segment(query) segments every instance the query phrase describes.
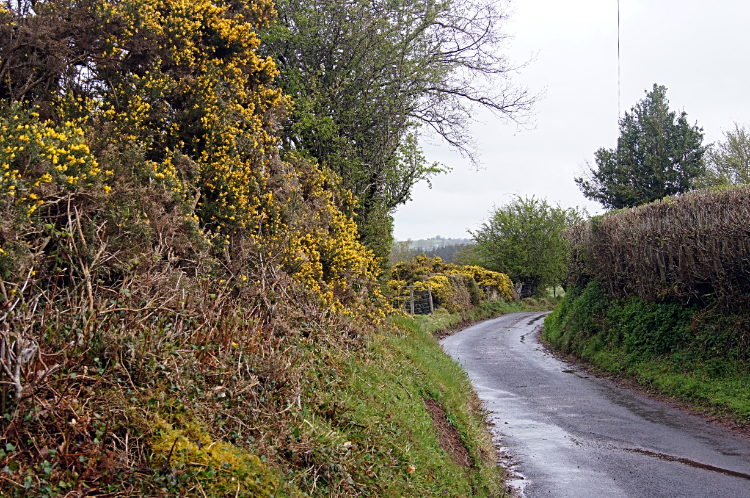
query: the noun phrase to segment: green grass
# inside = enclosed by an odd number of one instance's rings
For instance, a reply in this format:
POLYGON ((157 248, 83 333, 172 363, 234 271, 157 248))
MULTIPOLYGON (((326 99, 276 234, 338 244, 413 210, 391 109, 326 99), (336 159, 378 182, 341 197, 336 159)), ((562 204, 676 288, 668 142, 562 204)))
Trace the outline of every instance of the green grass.
MULTIPOLYGON (((400 497, 405 496, 504 496, 504 485, 490 434, 485 426, 480 403, 473 393, 467 375, 443 351, 431 333, 435 326, 435 319, 401 317, 393 319, 400 332, 373 335, 366 350, 338 360, 339 375, 328 379, 319 386, 314 409, 304 408, 300 415, 298 438, 317 438, 316 451, 325 453, 341 481, 318 482, 314 494, 334 495, 349 487, 357 487, 363 495, 400 497), (448 419, 457 430, 473 461, 470 468, 460 467, 440 446, 430 415, 423 402, 423 398, 435 399, 444 407, 448 419)), ((325 460, 319 455, 315 461, 325 460)))
POLYGON ((731 418, 741 423, 750 422, 750 372, 747 347, 747 320, 738 315, 726 315, 715 309, 682 306, 671 303, 649 303, 636 298, 611 300, 595 282, 586 288, 569 292, 559 308, 546 318, 543 338, 552 347, 603 371, 628 378, 651 390, 686 402, 696 409, 731 418))
POLYGON ((399 331, 373 334, 366 349, 332 357, 328 375, 320 375, 317 384, 309 387, 311 395, 299 415, 297 436, 300 440, 314 438, 316 455, 309 460, 316 462, 328 461, 331 468, 327 478, 312 484, 304 473, 291 476, 290 482, 305 481, 303 488, 321 495, 335 495, 347 488, 354 488, 366 496, 439 496, 454 497, 477 496, 506 496, 506 490, 491 435, 486 427, 481 406, 464 371, 444 352, 435 337, 439 333, 505 313, 550 309, 550 303, 493 301, 484 303, 463 313, 451 314, 439 308, 434 315, 392 317, 391 322, 399 331), (423 399, 434 399, 442 405, 449 421, 457 430, 472 460, 470 468, 461 467, 441 448, 423 399))

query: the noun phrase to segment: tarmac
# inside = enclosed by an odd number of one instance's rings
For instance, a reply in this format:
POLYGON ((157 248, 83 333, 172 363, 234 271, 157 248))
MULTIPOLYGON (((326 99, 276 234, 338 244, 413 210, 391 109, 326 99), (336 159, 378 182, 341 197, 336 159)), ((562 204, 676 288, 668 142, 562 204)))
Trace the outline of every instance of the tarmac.
POLYGON ((551 355, 536 337, 546 313, 515 313, 477 324, 442 340, 443 347, 466 371, 486 410, 497 442, 501 463, 511 470, 510 483, 521 497, 589 498, 642 497, 654 498, 717 497, 750 498, 750 442, 740 437, 660 402, 620 388, 605 379, 599 379, 551 355))

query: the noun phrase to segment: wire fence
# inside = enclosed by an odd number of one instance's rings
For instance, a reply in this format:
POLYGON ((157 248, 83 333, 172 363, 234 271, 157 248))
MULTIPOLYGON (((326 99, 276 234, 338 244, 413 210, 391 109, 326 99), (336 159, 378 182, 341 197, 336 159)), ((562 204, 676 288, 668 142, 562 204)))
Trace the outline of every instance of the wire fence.
MULTIPOLYGON (((415 289, 413 285, 398 287, 388 296, 388 300, 393 308, 412 315, 424 315, 433 314, 435 309, 435 303, 430 284, 426 288, 421 288, 415 289)), ((502 299, 497 289, 493 287, 487 286, 482 288, 484 292, 483 300, 491 300, 502 299)), ((514 299, 517 300, 522 287, 519 285, 515 290, 514 299)))
POLYGON ((425 289, 415 289, 413 285, 399 287, 389 298, 391 305, 394 309, 398 309, 408 314, 415 315, 425 315, 434 313, 434 303, 430 285, 425 289))

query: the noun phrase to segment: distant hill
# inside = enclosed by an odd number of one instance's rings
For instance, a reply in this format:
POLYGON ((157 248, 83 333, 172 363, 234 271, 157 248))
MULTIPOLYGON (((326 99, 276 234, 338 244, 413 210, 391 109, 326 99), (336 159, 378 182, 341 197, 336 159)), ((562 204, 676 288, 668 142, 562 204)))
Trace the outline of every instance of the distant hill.
POLYGON ((467 238, 444 238, 438 235, 438 236, 432 238, 415 240, 409 240, 410 245, 408 246, 412 249, 433 250, 441 247, 455 245, 462 245, 471 243, 473 239, 467 238))
POLYGON ((417 254, 425 254, 430 257, 439 256, 444 261, 448 263, 452 263, 455 254, 462 249, 466 247, 467 244, 452 244, 430 249, 418 247, 412 250, 417 254))
POLYGON ((391 263, 395 264, 400 261, 405 261, 419 254, 425 254, 431 257, 438 256, 446 262, 451 263, 454 256, 458 251, 473 243, 472 239, 466 238, 445 238, 437 236, 432 238, 415 240, 397 241, 391 254, 391 263))

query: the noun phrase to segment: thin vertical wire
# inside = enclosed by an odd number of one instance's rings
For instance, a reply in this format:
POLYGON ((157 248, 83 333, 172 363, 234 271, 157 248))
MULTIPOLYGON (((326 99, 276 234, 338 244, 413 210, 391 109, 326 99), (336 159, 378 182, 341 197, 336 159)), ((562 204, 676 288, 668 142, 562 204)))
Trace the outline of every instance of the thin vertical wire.
POLYGON ((620 2, 621 1, 617 0, 617 46, 618 68, 618 121, 621 116, 621 87, 620 64, 620 2))

